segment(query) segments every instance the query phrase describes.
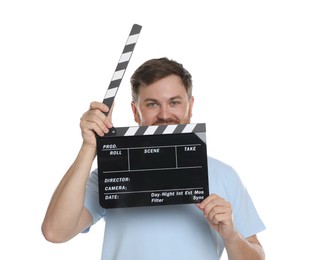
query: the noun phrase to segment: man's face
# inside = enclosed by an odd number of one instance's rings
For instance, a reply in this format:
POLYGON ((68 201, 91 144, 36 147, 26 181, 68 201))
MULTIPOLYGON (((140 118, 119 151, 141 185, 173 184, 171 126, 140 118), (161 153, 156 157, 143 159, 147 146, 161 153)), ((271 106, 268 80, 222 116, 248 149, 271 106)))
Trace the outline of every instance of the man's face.
POLYGON ((193 97, 189 98, 180 78, 175 75, 170 75, 147 86, 140 87, 137 101, 136 103, 132 102, 132 108, 135 121, 141 126, 169 124, 185 124, 189 123, 192 115, 192 110, 194 99, 193 97))

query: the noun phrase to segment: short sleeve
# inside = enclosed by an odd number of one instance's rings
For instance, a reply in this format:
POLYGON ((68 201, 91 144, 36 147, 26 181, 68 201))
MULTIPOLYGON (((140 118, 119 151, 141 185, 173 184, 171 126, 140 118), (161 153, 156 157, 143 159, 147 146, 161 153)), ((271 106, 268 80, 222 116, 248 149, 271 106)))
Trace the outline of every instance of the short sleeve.
POLYGON ((90 175, 87 183, 86 190, 84 205, 87 208, 91 215, 93 219, 93 224, 95 224, 99 219, 103 218, 106 213, 106 209, 102 208, 99 202, 98 181, 98 173, 97 169, 93 170, 90 175))
POLYGON ((208 161, 208 165, 209 185, 212 193, 217 194, 225 199, 230 202, 232 207, 233 213, 234 223, 237 230, 246 238, 253 235, 265 230, 265 226, 261 219, 251 198, 247 190, 236 171, 231 167, 217 160, 210 158, 208 161))

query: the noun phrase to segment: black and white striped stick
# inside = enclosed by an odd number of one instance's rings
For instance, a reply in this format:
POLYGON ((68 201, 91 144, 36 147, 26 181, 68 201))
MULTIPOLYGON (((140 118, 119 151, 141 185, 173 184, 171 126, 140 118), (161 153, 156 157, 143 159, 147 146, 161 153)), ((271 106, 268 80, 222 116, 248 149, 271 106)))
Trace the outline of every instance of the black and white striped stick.
MULTIPOLYGON (((112 78, 103 100, 103 104, 104 102, 109 108, 110 109, 112 105, 125 72, 131 57, 137 41, 141 30, 142 26, 138 25, 139 24, 134 24, 131 30, 123 50, 112 78)), ((105 113, 106 115, 109 113, 105 113)))
POLYGON ((130 136, 151 135, 159 135, 174 134, 197 133, 205 133, 206 131, 206 124, 204 123, 190 123, 188 124, 163 125, 142 126, 120 127, 113 128, 113 130, 108 134, 106 136, 130 136))

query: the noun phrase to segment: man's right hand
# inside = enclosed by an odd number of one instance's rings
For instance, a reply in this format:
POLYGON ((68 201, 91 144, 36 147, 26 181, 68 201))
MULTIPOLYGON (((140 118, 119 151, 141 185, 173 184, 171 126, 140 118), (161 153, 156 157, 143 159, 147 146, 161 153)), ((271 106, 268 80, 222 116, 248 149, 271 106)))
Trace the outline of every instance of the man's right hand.
POLYGON ((96 140, 95 133, 100 136, 103 136, 110 131, 109 130, 112 126, 112 114, 113 106, 112 106, 110 112, 108 107, 104 103, 98 102, 92 102, 88 111, 83 114, 80 120, 80 126, 82 134, 83 140, 84 145, 93 146, 91 147, 96 148, 96 140), (104 113, 106 113, 109 111, 108 117, 104 113))

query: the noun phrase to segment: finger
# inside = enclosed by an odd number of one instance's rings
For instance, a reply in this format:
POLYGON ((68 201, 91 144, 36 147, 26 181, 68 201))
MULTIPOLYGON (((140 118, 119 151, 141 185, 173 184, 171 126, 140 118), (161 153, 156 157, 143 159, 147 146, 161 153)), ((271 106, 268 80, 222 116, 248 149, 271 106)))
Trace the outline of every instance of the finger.
POLYGON ((219 196, 215 194, 211 194, 200 203, 196 204, 196 206, 202 210, 212 201, 217 199, 220 198, 219 196))
POLYGON ((214 205, 214 206, 209 205, 204 209, 203 213, 204 215, 207 219, 212 220, 217 216, 221 214, 226 214, 228 211, 227 207, 218 205, 214 205))
POLYGON ((223 225, 226 225, 230 223, 229 220, 230 220, 227 214, 225 213, 218 213, 220 214, 216 214, 209 218, 207 218, 210 223, 217 226, 218 224, 219 226, 222 222, 223 225))
POLYGON ((230 203, 222 201, 219 202, 221 203, 216 204, 212 203, 206 206, 206 207, 203 212, 204 216, 210 221, 215 224, 222 222, 227 223, 228 223, 231 221, 232 217, 232 209, 230 203))
POLYGON ((99 102, 98 102, 95 101, 90 104, 90 110, 99 110, 102 112, 98 114, 97 114, 103 121, 105 123, 106 127, 111 128, 112 126, 112 115, 114 104, 114 102, 112 105, 110 109, 109 108, 106 104, 99 102))
POLYGON ((109 129, 113 126, 111 124, 104 114, 99 110, 90 110, 85 113, 84 114, 81 119, 81 128, 84 132, 92 130, 98 134, 98 135, 103 136, 103 134, 108 133, 109 129))
POLYGON ((203 210, 203 215, 208 219, 214 218, 213 217, 213 216, 219 213, 224 213, 223 207, 218 204, 213 203, 209 203, 203 210))
POLYGON ((212 195, 208 197, 204 200, 204 201, 199 204, 198 203, 198 208, 202 210, 205 217, 211 219, 213 215, 221 213, 225 213, 226 211, 231 212, 231 204, 222 198, 216 195, 212 195))
POLYGON ((109 111, 109 107, 103 103, 101 102, 93 101, 95 102, 91 102, 90 105, 90 110, 97 110, 97 109, 103 112, 104 113, 108 112, 109 111))

